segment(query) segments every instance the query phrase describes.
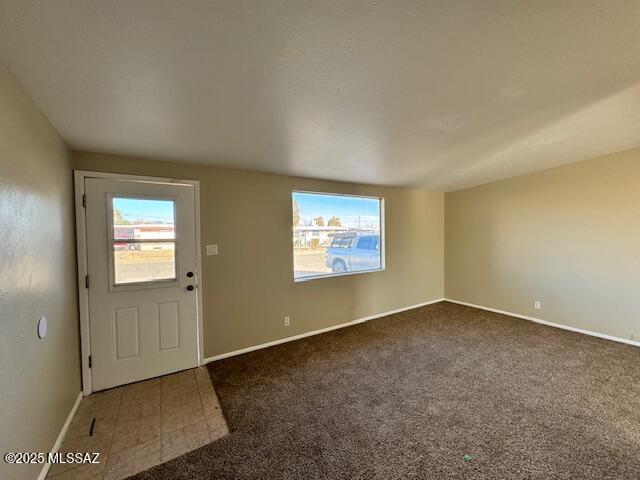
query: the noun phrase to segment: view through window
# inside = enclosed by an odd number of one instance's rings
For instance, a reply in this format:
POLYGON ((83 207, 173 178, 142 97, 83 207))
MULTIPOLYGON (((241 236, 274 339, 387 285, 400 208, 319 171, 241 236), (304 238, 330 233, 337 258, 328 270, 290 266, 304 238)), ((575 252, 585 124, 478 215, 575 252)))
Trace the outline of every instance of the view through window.
POLYGON ((175 204, 173 200, 162 200, 135 198, 114 197, 112 201, 113 229, 112 235, 114 274, 114 283, 117 285, 164 280, 174 280, 176 276, 175 245, 175 204))
POLYGON ((383 202, 382 198, 303 192, 292 192, 293 214, 294 279, 298 280, 356 272, 375 271, 383 268, 383 235, 382 228, 383 202))

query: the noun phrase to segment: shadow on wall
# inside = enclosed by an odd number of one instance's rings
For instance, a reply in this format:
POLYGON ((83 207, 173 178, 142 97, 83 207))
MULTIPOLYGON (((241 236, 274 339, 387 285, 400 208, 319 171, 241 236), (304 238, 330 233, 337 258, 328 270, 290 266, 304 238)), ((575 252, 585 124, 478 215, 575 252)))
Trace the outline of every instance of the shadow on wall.
POLYGON ((561 99, 536 114, 512 118, 506 115, 508 122, 496 122, 488 129, 474 133, 471 125, 465 131, 465 137, 438 156, 437 167, 430 169, 427 175, 421 175, 416 181, 429 185, 434 177, 439 184, 451 184, 450 191, 531 172, 584 160, 613 152, 634 148, 639 145, 638 134, 640 127, 636 114, 640 109, 640 84, 632 83, 615 92, 594 92, 561 99), (459 166, 454 173, 450 170, 452 162, 459 166), (506 167, 509 174, 500 173, 506 167))

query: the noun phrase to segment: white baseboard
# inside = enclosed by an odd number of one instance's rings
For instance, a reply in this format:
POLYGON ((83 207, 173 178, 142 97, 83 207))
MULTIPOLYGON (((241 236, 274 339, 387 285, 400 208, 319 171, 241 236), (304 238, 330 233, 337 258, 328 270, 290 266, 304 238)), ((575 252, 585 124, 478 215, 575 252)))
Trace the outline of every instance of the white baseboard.
POLYGON ((640 341, 636 341, 613 336, 579 328, 551 322, 537 318, 501 310, 461 301, 447 298, 444 298, 445 301, 457 304, 479 309, 510 316, 530 321, 548 326, 583 334, 617 342, 640 347, 640 341))
POLYGON ((409 310, 445 301, 444 297, 394 310, 381 313, 358 319, 345 323, 332 326, 317 330, 312 331, 297 335, 276 340, 266 343, 237 350, 202 359, 202 365, 215 361, 269 347, 301 339, 307 337, 316 335, 334 330, 351 326, 360 323, 409 310))
MULTIPOLYGON (((66 433, 77 410, 83 397, 83 392, 81 391, 78 396, 53 446, 50 453, 54 453, 58 451, 66 433)), ((44 463, 42 469, 37 480, 44 480, 48 473, 52 463, 44 463)))

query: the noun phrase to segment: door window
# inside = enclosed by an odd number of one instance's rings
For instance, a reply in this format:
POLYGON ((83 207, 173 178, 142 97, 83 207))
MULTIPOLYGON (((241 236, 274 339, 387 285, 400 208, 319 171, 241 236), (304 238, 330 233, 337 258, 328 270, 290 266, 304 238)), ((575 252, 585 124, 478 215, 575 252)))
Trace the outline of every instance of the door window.
POLYGON ((175 199, 151 199, 136 197, 112 196, 110 204, 110 216, 111 220, 110 241, 112 248, 113 282, 115 286, 164 281, 176 281, 176 270, 175 199))

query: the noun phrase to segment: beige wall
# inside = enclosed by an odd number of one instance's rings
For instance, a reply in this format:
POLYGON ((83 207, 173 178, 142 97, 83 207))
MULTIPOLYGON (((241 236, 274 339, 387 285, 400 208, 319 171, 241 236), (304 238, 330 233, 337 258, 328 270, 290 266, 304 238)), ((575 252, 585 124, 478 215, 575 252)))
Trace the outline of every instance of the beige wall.
POLYGON ((256 173, 227 169, 194 166, 87 153, 74 153, 75 169, 148 175, 199 180, 201 184, 201 212, 202 244, 217 243, 220 249, 219 256, 203 256, 204 284, 204 352, 207 357, 338 324, 375 314, 443 297, 443 231, 444 195, 421 190, 375 187, 256 173), (292 276, 291 193, 294 189, 384 196, 386 206, 386 271, 293 283, 292 276), (291 316, 291 327, 285 328, 282 322, 285 315, 291 316), (263 241, 259 243, 254 239, 257 231, 263 232, 263 241))
POLYGON ((640 148, 553 169, 446 194, 446 238, 445 271, 446 297, 628 339, 633 335, 640 340, 640 148), (542 310, 533 309, 534 299, 542 302, 542 310))
MULTIPOLYGON (((78 333, 71 155, 64 143, 45 117, 36 107, 4 66, 0 64, 0 361, 0 452, 17 451, 46 452, 52 447, 81 389, 78 333), (37 322, 41 315, 48 316, 49 334, 43 339, 37 338, 37 322)), ((30 479, 37 477, 42 465, 9 466, 0 460, 0 479, 30 479)))

